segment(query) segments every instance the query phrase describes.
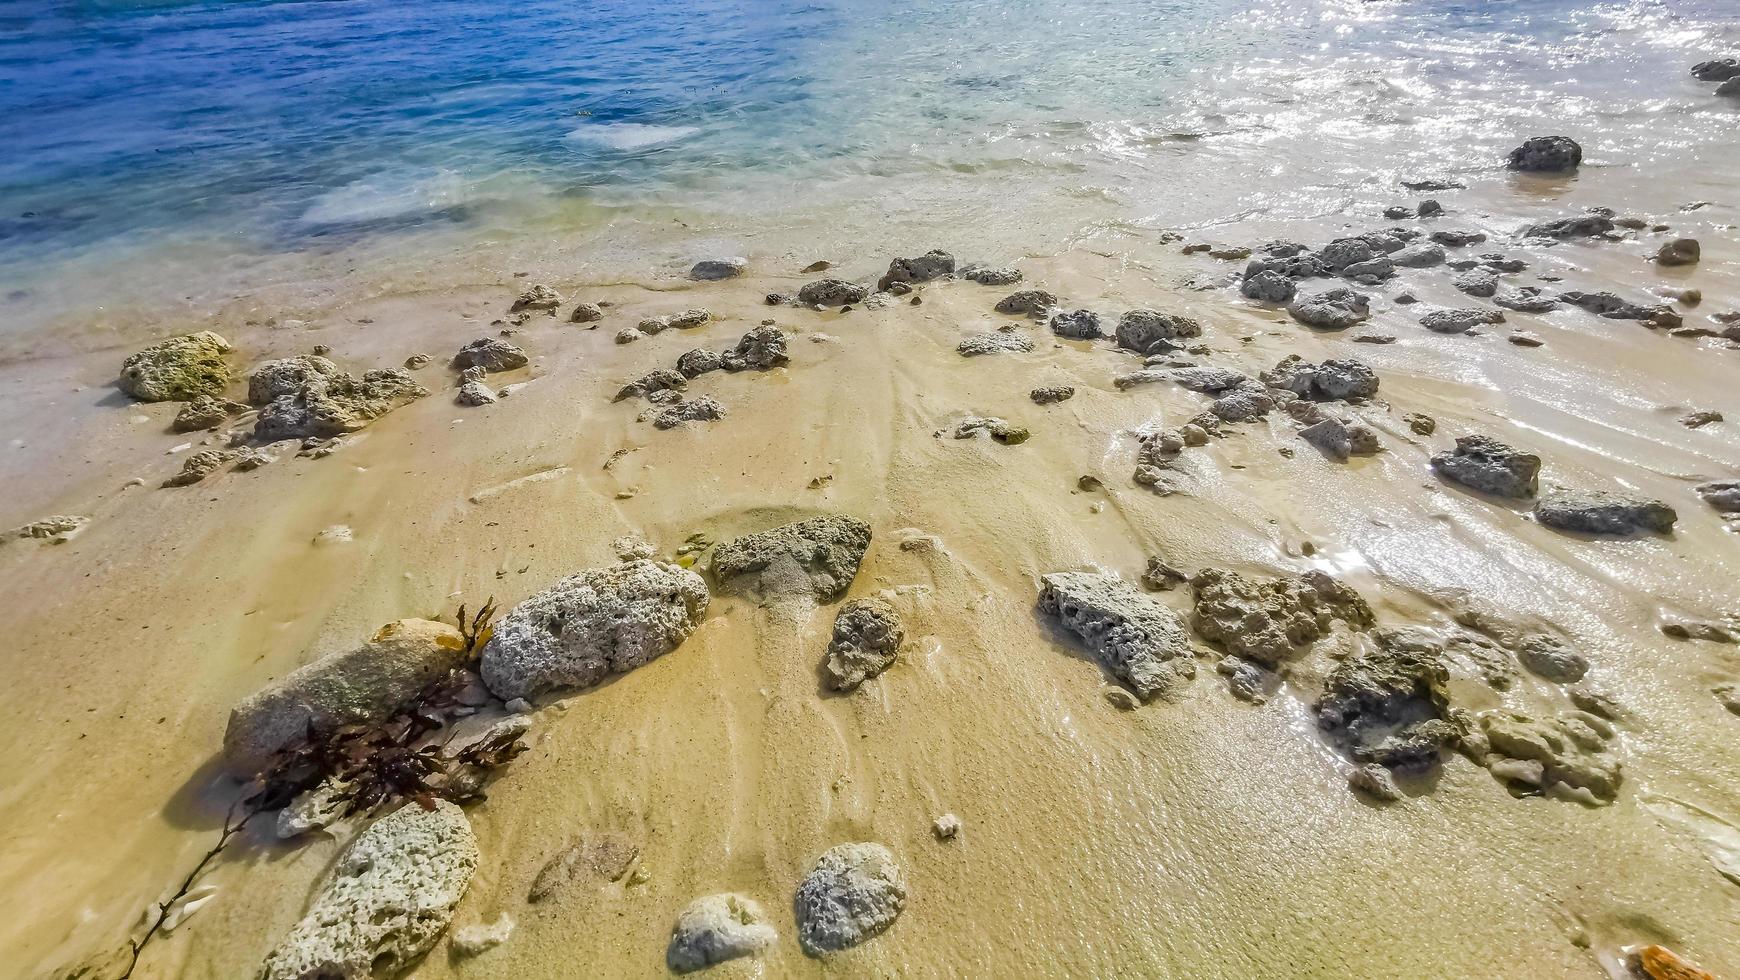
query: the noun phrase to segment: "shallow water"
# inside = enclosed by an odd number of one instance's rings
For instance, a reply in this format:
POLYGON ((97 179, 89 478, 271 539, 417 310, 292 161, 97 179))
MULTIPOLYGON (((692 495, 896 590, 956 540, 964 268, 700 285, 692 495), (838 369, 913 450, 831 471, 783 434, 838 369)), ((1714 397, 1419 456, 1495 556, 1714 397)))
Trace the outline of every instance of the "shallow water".
POLYGON ((28 2, 8 6, 0 53, 0 278, 21 283, 5 301, 14 329, 91 304, 67 279, 101 277, 107 300, 158 299, 304 279, 364 262, 410 262, 484 240, 513 256, 565 235, 586 243, 590 259, 618 270, 645 268, 646 256, 838 246, 873 230, 909 247, 944 226, 989 254, 1049 252, 1089 239, 1258 216, 1279 219, 1342 214, 1393 193, 1396 175, 1485 171, 1521 134, 1545 127, 1584 139, 1593 164, 1639 168, 1726 152, 1738 110, 1686 76, 1685 64, 1740 36, 1723 0, 1521 0, 1469 3, 1209 0, 1081 5, 1060 0, 899 2, 872 12, 844 2, 524 3, 510 13, 480 2, 81 3, 28 2))

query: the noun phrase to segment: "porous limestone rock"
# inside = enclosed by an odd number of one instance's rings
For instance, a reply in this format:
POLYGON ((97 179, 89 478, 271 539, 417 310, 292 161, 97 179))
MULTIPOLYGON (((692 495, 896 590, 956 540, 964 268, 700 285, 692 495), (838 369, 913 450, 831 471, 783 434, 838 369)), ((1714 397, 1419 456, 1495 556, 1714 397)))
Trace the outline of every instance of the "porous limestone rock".
POLYGON ((232 379, 232 369, 224 357, 232 348, 224 338, 209 330, 169 339, 132 354, 124 360, 117 383, 123 392, 141 401, 187 401, 201 395, 219 396, 232 379))
POLYGON ((1057 296, 1045 290, 1024 290, 1010 294, 998 302, 994 308, 996 312, 1008 315, 1040 315, 1057 306, 1059 301, 1057 296))
POLYGON ((798 301, 804 305, 833 307, 862 302, 869 294, 869 288, 860 285, 833 278, 826 278, 806 283, 798 293, 798 301))
POLYGON ((709 602, 709 592, 700 576, 679 565, 643 559, 577 573, 522 601, 496 623, 481 656, 480 673, 488 689, 502 699, 528 698, 550 690, 592 687, 614 673, 625 673, 675 649, 693 632, 709 602))
POLYGON ((875 843, 843 843, 827 850, 798 886, 794 903, 800 943, 809 955, 818 957, 853 947, 887 930, 900 914, 906 902, 906 885, 894 856, 886 847, 875 843))
POLYGON ((1533 497, 1537 490, 1541 461, 1538 456, 1520 452, 1488 436, 1472 435, 1457 438, 1454 450, 1441 452, 1431 457, 1430 465, 1440 476, 1482 492, 1519 499, 1533 497))
POLYGON ((1105 336, 1098 315, 1087 309, 1079 309, 1071 311, 1054 312, 1049 319, 1049 327, 1055 335, 1069 339, 1092 340, 1105 336))
POLYGON ((1193 626, 1205 639, 1219 643, 1233 654, 1274 667, 1292 656, 1297 650, 1325 636, 1338 621, 1357 631, 1371 626, 1375 617, 1366 602, 1352 589, 1319 570, 1269 579, 1253 579, 1231 571, 1207 568, 1190 580, 1194 593, 1193 626))
POLYGON ((1288 308, 1290 314, 1299 322, 1318 329, 1336 330, 1345 329, 1369 318, 1369 306, 1367 297, 1349 288, 1339 287, 1322 292, 1296 298, 1288 308))
POLYGON ((1090 647, 1107 670, 1127 684, 1145 701, 1168 694, 1196 675, 1189 636, 1177 614, 1162 602, 1113 576, 1086 572, 1060 572, 1042 576, 1038 605, 1041 612, 1057 616, 1061 624, 1090 647))
POLYGON ((1201 324, 1193 318, 1146 309, 1127 310, 1120 318, 1116 330, 1117 346, 1145 355, 1158 350, 1171 350, 1178 346, 1174 341, 1182 339, 1199 337, 1202 332, 1201 324))
POLYGON ((1587 802, 1609 803, 1616 797, 1621 780, 1621 764, 1609 748, 1615 733, 1610 723, 1588 712, 1572 711, 1541 720, 1519 711, 1496 709, 1480 713, 1479 722, 1488 750, 1480 761, 1500 780, 1537 790, 1560 788, 1587 802))
POLYGON ((229 418, 246 410, 246 405, 208 395, 199 395, 183 405, 171 424, 171 430, 180 433, 211 429, 220 425, 229 418))
POLYGON ((710 395, 704 395, 693 400, 681 402, 664 409, 656 414, 652 420, 655 428, 661 430, 668 430, 699 421, 714 421, 724 418, 727 414, 723 405, 710 395))
POLYGON ((950 253, 940 250, 932 250, 924 255, 912 258, 897 258, 892 260, 888 270, 879 281, 878 288, 885 291, 895 283, 911 284, 927 282, 955 272, 956 262, 950 253))
POLYGON ((281 395, 261 409, 255 425, 255 436, 266 441, 294 438, 313 438, 326 439, 358 430, 383 415, 429 393, 401 369, 371 370, 359 379, 346 373, 311 378, 293 393, 281 395))
POLYGON ((972 357, 1005 352, 1030 352, 1035 348, 1031 339, 1022 333, 1003 331, 992 331, 965 335, 957 346, 958 353, 965 357, 972 357))
POLYGON ((896 608, 884 599, 872 596, 850 600, 840 606, 834 621, 832 639, 828 648, 825 669, 829 684, 835 690, 852 690, 865 680, 881 673, 894 663, 905 633, 896 608))
POLYGON ((648 335, 656 335, 668 329, 693 329, 704 325, 711 320, 711 314, 707 309, 693 308, 675 313, 645 318, 637 323, 638 332, 648 335))
POLYGON ((679 973, 691 972, 728 960, 756 954, 773 943, 778 936, 757 902, 733 892, 702 897, 691 902, 678 916, 667 950, 667 964, 672 971, 679 973))
POLYGON ((263 769, 278 751, 313 730, 322 733, 345 725, 372 724, 385 720, 466 661, 465 638, 451 625, 419 619, 405 619, 382 626, 367 642, 351 650, 328 654, 297 669, 240 702, 231 712, 224 738, 224 759, 237 773, 252 774, 263 769))
POLYGON ((267 957, 259 976, 264 980, 366 980, 375 976, 397 976, 433 946, 447 926, 480 860, 477 842, 464 813, 452 803, 437 800, 429 809, 412 802, 375 822, 348 847, 335 865, 332 878, 307 913, 267 957))
POLYGON ((460 370, 478 367, 489 373, 508 371, 526 366, 530 359, 519 347, 499 338, 486 337, 475 340, 462 347, 452 360, 453 368, 460 370))
POLYGON ((1441 661, 1442 645, 1421 630, 1383 629, 1372 631, 1373 645, 1336 665, 1326 679, 1325 690, 1313 706, 1319 727, 1338 740, 1356 761, 1394 768, 1423 768, 1435 762, 1440 752, 1455 740, 1457 731, 1449 721, 1442 691, 1448 675, 1441 661))
POLYGON ((198 483, 236 457, 236 453, 232 451, 208 449, 191 454, 184 462, 182 469, 176 474, 163 482, 161 486, 165 488, 183 487, 198 483))
POLYGON ((691 379, 721 367, 721 358, 717 353, 703 348, 696 348, 681 355, 676 362, 677 371, 685 377, 691 379))
POLYGON ((535 311, 553 314, 563 301, 562 295, 554 288, 546 284, 536 283, 528 286, 516 299, 510 308, 510 312, 535 311))
POLYGON ((725 370, 735 372, 745 370, 769 370, 789 363, 786 335, 777 327, 769 325, 760 325, 743 335, 735 346, 721 353, 720 364, 725 370))
POLYGON ((1646 532, 1664 534, 1672 530, 1678 516, 1671 506, 1659 500, 1642 499, 1602 490, 1553 489, 1542 494, 1535 508, 1535 516, 1542 525, 1562 530, 1601 535, 1628 536, 1646 532))
POLYGON ((845 592, 855 575, 872 536, 869 524, 845 515, 829 514, 738 537, 715 548, 711 561, 712 576, 725 588, 765 596, 809 595, 821 602, 832 602, 845 592))

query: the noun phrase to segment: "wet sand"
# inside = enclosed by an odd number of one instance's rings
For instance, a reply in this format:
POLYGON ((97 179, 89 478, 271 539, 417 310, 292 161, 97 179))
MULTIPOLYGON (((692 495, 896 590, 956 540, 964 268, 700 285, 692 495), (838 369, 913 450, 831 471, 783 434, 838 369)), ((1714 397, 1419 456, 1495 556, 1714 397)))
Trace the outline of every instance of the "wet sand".
MULTIPOLYGON (((892 590, 909 636, 896 666, 848 696, 826 691, 819 670, 834 610, 716 596, 699 631, 674 652, 593 690, 538 702, 532 746, 469 812, 484 857, 453 928, 512 915, 520 925, 506 945, 465 961, 436 946, 419 977, 661 976, 671 922, 692 897, 730 889, 761 901, 781 937, 764 956, 714 967, 717 975, 1600 976, 1630 944, 1663 942, 1721 976, 1740 975, 1740 891, 1713 865, 1706 836, 1740 821, 1740 722, 1709 691, 1740 676, 1737 647, 1663 637, 1664 616, 1718 620, 1740 608, 1738 538, 1691 487, 1740 474, 1739 351, 1569 309, 1455 336, 1433 335, 1386 298, 1407 287, 1428 303, 1465 305, 1445 269, 1411 270, 1374 294, 1372 321, 1345 333, 1314 333, 1276 310, 1184 284, 1241 268, 1132 235, 1054 256, 959 256, 1021 267, 1025 282, 1106 314, 1144 305, 1201 319, 1209 364, 1256 373, 1288 354, 1366 359, 1383 382, 1371 418, 1387 451, 1343 465, 1323 459, 1279 412, 1181 456, 1180 493, 1163 498, 1131 482, 1138 433, 1187 421, 1208 399, 1169 384, 1113 388, 1141 359, 1108 343, 1057 341, 1038 320, 1022 323, 1035 352, 961 358, 959 338, 1012 321, 990 310, 1008 290, 955 281, 921 286, 922 305, 837 313, 763 305, 815 257, 860 281, 931 241, 852 255, 752 256, 749 276, 725 283, 591 283, 550 270, 293 311, 234 311, 149 336, 209 327, 231 339, 238 367, 328 344, 346 369, 394 366, 423 351, 431 396, 382 418, 326 460, 294 458, 170 491, 155 486, 180 467, 173 404, 133 405, 110 386, 126 346, 4 364, 1 527, 68 512, 94 519, 65 545, 13 542, 0 549, 12 714, 0 758, 0 888, 16 905, 0 931, 0 958, 25 976, 49 975, 111 948, 212 843, 232 792, 214 760, 231 704, 272 679, 406 615, 448 619, 460 601, 517 601, 575 570, 611 563, 610 540, 638 533, 667 555, 696 531, 718 539, 826 511, 867 519, 875 534, 850 596, 892 590), (1121 712, 1102 697, 1109 679, 1080 644, 1033 608, 1039 574, 1098 568, 1135 580, 1154 553, 1189 571, 1213 565, 1266 575, 1325 568, 1361 591, 1384 624, 1446 628, 1458 593, 1562 632, 1593 664, 1588 683, 1618 700, 1625 785, 1610 807, 1515 796, 1459 755, 1386 807, 1348 791, 1350 763, 1321 738, 1308 710, 1323 663, 1307 659, 1266 706, 1235 701, 1207 661, 1179 700, 1121 712), (1561 534, 1433 476, 1426 459, 1467 433, 1485 433, 1544 457, 1543 485, 1595 486, 1668 500, 1680 515, 1672 536, 1602 541, 1561 534), (909 906, 887 934, 822 963, 801 954, 790 918, 792 888, 822 850, 849 839, 887 843, 908 873, 909 906), (656 432, 615 389, 697 345, 720 349, 768 317, 790 335, 791 365, 768 373, 704 374, 688 388, 725 404, 726 419, 656 432), (515 338, 533 363, 490 384, 530 382, 494 406, 455 407, 446 358, 490 327, 531 280, 610 307, 599 329, 534 315, 515 338), (563 842, 585 831, 621 833, 639 845, 644 884, 601 883, 528 907, 526 887, 563 842), (951 437, 964 415, 1000 415, 1033 431, 1019 447, 951 437), (697 305, 715 321, 616 346, 616 329, 697 305), (1693 407, 1723 410, 1732 421, 1689 431, 1675 420, 1693 407), (948 811, 964 822, 958 839, 937 842, 930 821, 948 811), (1074 384, 1074 399, 1042 408, 1029 389, 1074 384), (1660 814, 1713 814, 1700 838, 1660 814), (1400 418, 1427 412, 1438 432, 1419 437, 1400 418), (1541 336, 1537 350, 1505 343, 1509 326, 1541 336), (1384 347, 1350 342, 1363 331, 1398 335, 1384 347)), ((1642 187, 1588 171, 1575 185, 1503 180, 1438 197, 1456 213, 1422 227, 1506 227, 1599 204, 1660 219, 1704 242, 1703 262, 1684 274, 1645 262, 1654 241, 1503 250, 1564 281, 1641 298, 1647 284, 1687 281, 1705 294, 1686 322, 1740 306, 1734 204, 1677 212, 1703 190, 1691 179, 1642 187)), ((217 897, 148 951, 136 976, 232 977, 250 972, 304 910, 348 832, 291 847, 252 836, 206 876, 217 897)), ((1568 709, 1562 690, 1524 672, 1509 692, 1458 686, 1472 708, 1568 709)), ((1388 224, 1375 217, 1342 227, 1230 226, 1191 236, 1250 245, 1280 235, 1311 243, 1388 224)), ((1160 597, 1186 612, 1188 588, 1160 597)))

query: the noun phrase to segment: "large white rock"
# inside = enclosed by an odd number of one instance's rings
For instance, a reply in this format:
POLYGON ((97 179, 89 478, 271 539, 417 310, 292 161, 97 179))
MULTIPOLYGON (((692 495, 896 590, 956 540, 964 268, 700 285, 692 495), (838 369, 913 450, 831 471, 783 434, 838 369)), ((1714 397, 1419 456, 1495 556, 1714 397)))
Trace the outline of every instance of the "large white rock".
POLYGON ((398 974, 431 947, 447 927, 480 859, 475 837, 462 810, 442 800, 429 810, 411 802, 371 825, 343 853, 328 884, 299 923, 267 957, 260 975, 263 980, 353 980, 398 974))
POLYGON ((590 687, 612 674, 626 672, 675 649, 694 631, 710 600, 706 584, 698 574, 674 564, 644 559, 575 574, 523 601, 496 624, 481 656, 481 674, 489 689, 504 700, 530 697, 551 689, 590 687))
POLYGON ((906 890, 904 879, 891 851, 877 843, 848 843, 837 845, 824 853, 799 885, 794 903, 800 942, 809 955, 818 956, 856 946, 889 928, 905 906, 906 890))

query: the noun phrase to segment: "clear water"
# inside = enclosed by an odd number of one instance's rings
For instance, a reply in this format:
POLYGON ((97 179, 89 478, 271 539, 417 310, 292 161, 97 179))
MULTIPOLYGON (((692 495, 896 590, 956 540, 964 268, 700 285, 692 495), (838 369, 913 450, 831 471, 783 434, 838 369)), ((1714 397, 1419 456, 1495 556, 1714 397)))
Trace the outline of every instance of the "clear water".
POLYGON ((1666 158, 1730 164, 1740 100, 1716 100, 1685 72, 1691 60, 1731 51, 1740 37, 1740 5, 1730 0, 1144 0, 892 0, 874 5, 837 0, 534 0, 509 6, 480 0, 282 2, 3 0, 0 20, 0 279, 41 280, 65 269, 132 268, 143 280, 172 283, 215 262, 466 240, 571 234, 617 245, 684 238, 695 248, 776 249, 801 241, 966 238, 1011 251, 1057 248, 1107 231, 1200 225, 1252 214, 1296 216, 1344 211, 1406 174, 1486 171, 1520 135, 1553 130, 1583 139, 1594 163, 1643 168, 1666 158))

